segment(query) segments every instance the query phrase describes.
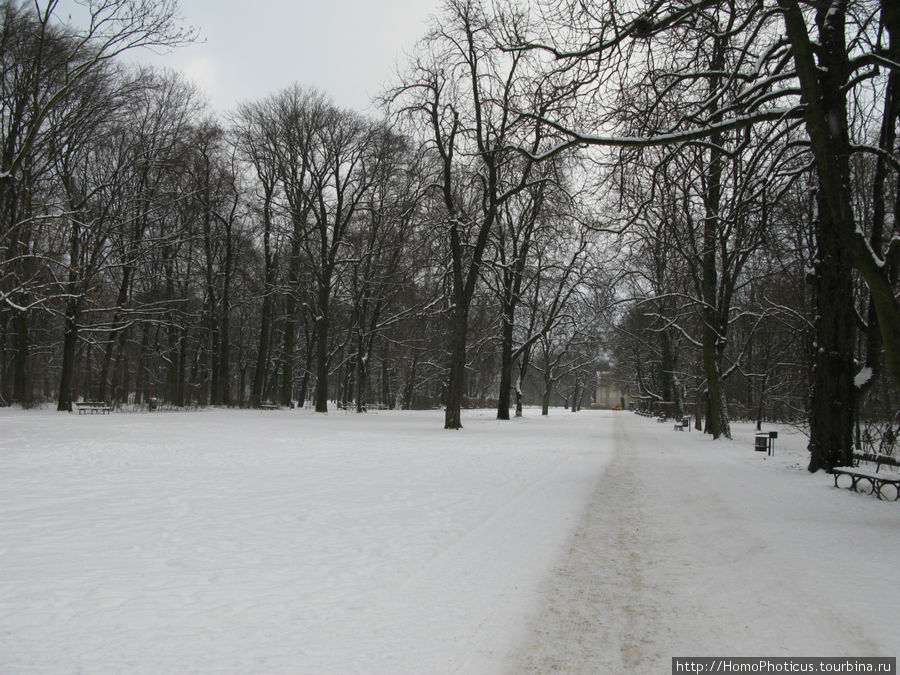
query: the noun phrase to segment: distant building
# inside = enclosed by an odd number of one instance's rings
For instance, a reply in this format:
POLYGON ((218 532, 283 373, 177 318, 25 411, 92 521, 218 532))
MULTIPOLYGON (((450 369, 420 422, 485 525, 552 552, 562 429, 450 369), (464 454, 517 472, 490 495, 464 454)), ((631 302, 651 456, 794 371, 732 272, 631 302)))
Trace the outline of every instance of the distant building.
POLYGON ((631 396, 618 381, 614 379, 612 373, 601 371, 597 373, 597 383, 595 403, 595 407, 602 409, 611 409, 616 408, 625 409, 629 409, 631 405, 631 396))

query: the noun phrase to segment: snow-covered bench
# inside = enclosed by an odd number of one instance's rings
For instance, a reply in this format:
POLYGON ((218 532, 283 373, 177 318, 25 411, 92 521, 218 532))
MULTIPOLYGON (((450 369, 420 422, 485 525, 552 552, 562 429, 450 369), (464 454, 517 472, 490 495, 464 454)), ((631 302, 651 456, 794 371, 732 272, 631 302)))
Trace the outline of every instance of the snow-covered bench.
POLYGON ((686 429, 690 431, 691 418, 687 416, 683 417, 674 424, 674 429, 677 430, 682 431, 686 429))
POLYGON ((83 401, 74 403, 79 414, 86 413, 95 414, 93 413, 109 414, 111 410, 110 406, 102 402, 92 401, 83 401))
POLYGON ((900 467, 900 461, 887 455, 864 454, 854 453, 853 458, 856 466, 842 467, 835 467, 831 470, 834 480, 835 487, 843 487, 839 485, 839 481, 846 484, 846 480, 841 481, 842 476, 848 476, 850 483, 845 486, 852 490, 869 494, 874 494, 881 499, 896 501, 900 500, 900 473, 891 471, 881 472, 882 465, 900 467), (860 461, 876 463, 875 471, 858 467, 860 461))

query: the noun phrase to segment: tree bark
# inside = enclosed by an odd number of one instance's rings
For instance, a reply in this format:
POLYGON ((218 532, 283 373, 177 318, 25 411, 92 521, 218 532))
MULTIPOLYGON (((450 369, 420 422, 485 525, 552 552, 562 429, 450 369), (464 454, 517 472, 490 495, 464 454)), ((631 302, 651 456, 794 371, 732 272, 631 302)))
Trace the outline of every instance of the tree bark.
POLYGON ((31 403, 27 384, 28 378, 29 325, 28 313, 23 311, 16 311, 14 321, 16 336, 16 346, 13 358, 14 371, 13 384, 13 400, 27 406, 31 403))
MULTIPOLYGON (((779 0, 799 79, 807 127, 818 180, 816 236, 817 254, 814 282, 816 293, 815 348, 810 410, 810 472, 851 462, 852 432, 856 392, 854 382, 855 321, 852 270, 854 265, 866 280, 879 315, 886 349, 893 338, 900 349, 900 321, 891 317, 891 308, 896 315, 896 299, 881 270, 871 270, 871 253, 859 251, 860 244, 868 248, 861 232, 857 232, 850 192, 850 149, 845 86, 849 76, 849 63, 844 33, 846 7, 820 6, 816 16, 819 38, 816 58, 802 13, 796 0, 779 0)), ((898 359, 896 376, 900 382, 900 363, 898 359)))
POLYGON ((511 403, 512 374, 513 366, 513 326, 512 307, 511 303, 505 303, 507 306, 504 311, 501 339, 501 355, 500 386, 498 396, 497 420, 510 420, 509 410, 511 403))
POLYGON ((856 316, 853 301, 853 281, 849 256, 833 223, 828 220, 828 211, 823 209, 816 229, 817 253, 815 280, 816 307, 815 330, 816 340, 810 408, 810 472, 851 463, 853 421, 856 399, 854 356, 856 316), (835 298, 846 298, 844 303, 835 302, 835 298))
POLYGON ((517 418, 523 416, 523 395, 522 388, 525 377, 529 367, 530 352, 530 348, 526 348, 521 355, 521 360, 515 388, 516 394, 516 402, 515 415, 517 418))
POLYGON ((316 382, 314 398, 316 412, 323 413, 328 413, 328 383, 329 369, 328 346, 329 328, 328 324, 329 298, 328 285, 323 284, 320 288, 317 306, 318 315, 316 319, 316 382))
POLYGON ((542 397, 542 416, 548 416, 549 412, 549 408, 552 392, 552 379, 545 376, 544 381, 544 387, 542 397))
POLYGON ((271 245, 271 194, 267 194, 263 208, 264 234, 263 239, 265 272, 264 293, 260 321, 260 327, 259 346, 257 351, 256 368, 252 385, 251 406, 259 408, 263 401, 272 330, 275 285, 276 279, 276 267, 271 245))
POLYGON ((80 312, 80 300, 76 298, 69 298, 66 309, 60 381, 57 402, 57 411, 71 412, 73 393, 73 385, 75 370, 76 351, 78 336, 78 324, 80 312))
POLYGON ((467 309, 458 304, 454 316, 454 322, 451 328, 451 340, 450 369, 447 388, 445 414, 445 429, 462 429, 461 418, 461 409, 464 392, 466 359, 466 350, 468 315, 467 309))
POLYGON ((403 400, 402 398, 401 409, 406 410, 411 410, 413 405, 413 400, 415 388, 416 374, 418 362, 418 354, 414 354, 404 385, 403 400))
POLYGON ((291 245, 288 292, 286 298, 284 334, 282 356, 282 381, 279 399, 282 406, 288 406, 293 399, 294 371, 294 361, 296 345, 297 317, 297 306, 296 295, 298 291, 300 275, 300 239, 303 233, 296 215, 294 219, 294 228, 291 245))
MULTIPOLYGON (((705 214, 703 226, 702 276, 703 307, 702 312, 702 357, 708 392, 706 430, 715 440, 722 436, 731 438, 724 390, 721 379, 719 358, 724 345, 724 335, 719 332, 724 326, 719 319, 717 255, 719 232, 721 226, 720 213, 722 195, 723 157, 722 144, 724 135, 717 133, 710 138, 709 163, 707 169, 707 186, 704 196, 705 214)), ((718 88, 719 74, 724 68, 724 37, 716 37, 711 65, 712 72, 710 89, 715 92, 718 88)), ((713 114, 713 119, 718 120, 718 114, 713 114)))
POLYGON ((289 291, 286 301, 282 357, 282 378, 279 396, 279 401, 282 406, 289 406, 293 399, 294 369, 294 363, 296 336, 296 301, 293 295, 293 291, 289 291))

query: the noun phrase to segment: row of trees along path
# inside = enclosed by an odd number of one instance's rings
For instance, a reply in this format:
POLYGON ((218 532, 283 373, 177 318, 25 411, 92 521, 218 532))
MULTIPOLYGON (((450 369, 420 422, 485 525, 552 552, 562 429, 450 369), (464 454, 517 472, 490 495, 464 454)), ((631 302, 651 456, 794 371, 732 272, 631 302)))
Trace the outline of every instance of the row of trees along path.
POLYGON ((900 121, 900 11, 893 2, 764 0, 625 3, 448 1, 382 101, 388 114, 378 121, 338 107, 323 93, 293 85, 216 120, 180 77, 122 65, 121 54, 141 47, 176 48, 195 36, 180 26, 176 3, 93 2, 67 21, 55 1, 24 5, 2 1, 2 146, 0 152, 0 388, 4 398, 28 402, 53 390, 61 411, 80 395, 120 401, 157 394, 177 406, 192 401, 224 406, 312 400, 319 413, 335 398, 362 411, 373 388, 384 403, 445 405, 445 428, 458 430, 466 397, 497 397, 498 418, 521 413, 527 390, 539 392, 545 413, 564 379, 574 409, 586 382, 601 370, 646 401, 665 401, 680 413, 692 400, 708 434, 728 437, 732 406, 809 420, 812 471, 848 462, 863 416, 900 424, 876 406, 900 386, 898 125, 900 121))

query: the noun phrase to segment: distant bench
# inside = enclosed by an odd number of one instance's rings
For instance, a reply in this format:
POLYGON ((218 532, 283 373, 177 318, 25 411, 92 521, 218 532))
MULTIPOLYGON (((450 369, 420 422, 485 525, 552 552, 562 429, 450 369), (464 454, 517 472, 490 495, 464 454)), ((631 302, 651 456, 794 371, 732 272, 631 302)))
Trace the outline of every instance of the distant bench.
POLYGON ((674 427, 675 430, 683 431, 684 429, 690 430, 691 420, 690 416, 686 416, 675 422, 674 427))
POLYGON ((850 484, 845 486, 849 489, 867 494, 874 494, 881 499, 897 502, 900 497, 900 473, 892 472, 880 473, 880 469, 884 465, 900 467, 900 461, 892 456, 864 453, 853 453, 854 466, 832 468, 831 472, 834 478, 834 487, 843 487, 838 483, 842 476, 849 476, 850 484), (859 462, 876 463, 875 471, 859 468, 859 462))
POLYGON ((111 410, 111 407, 105 403, 94 401, 81 401, 74 404, 79 414, 92 414, 96 413, 105 414, 109 414, 111 410))

